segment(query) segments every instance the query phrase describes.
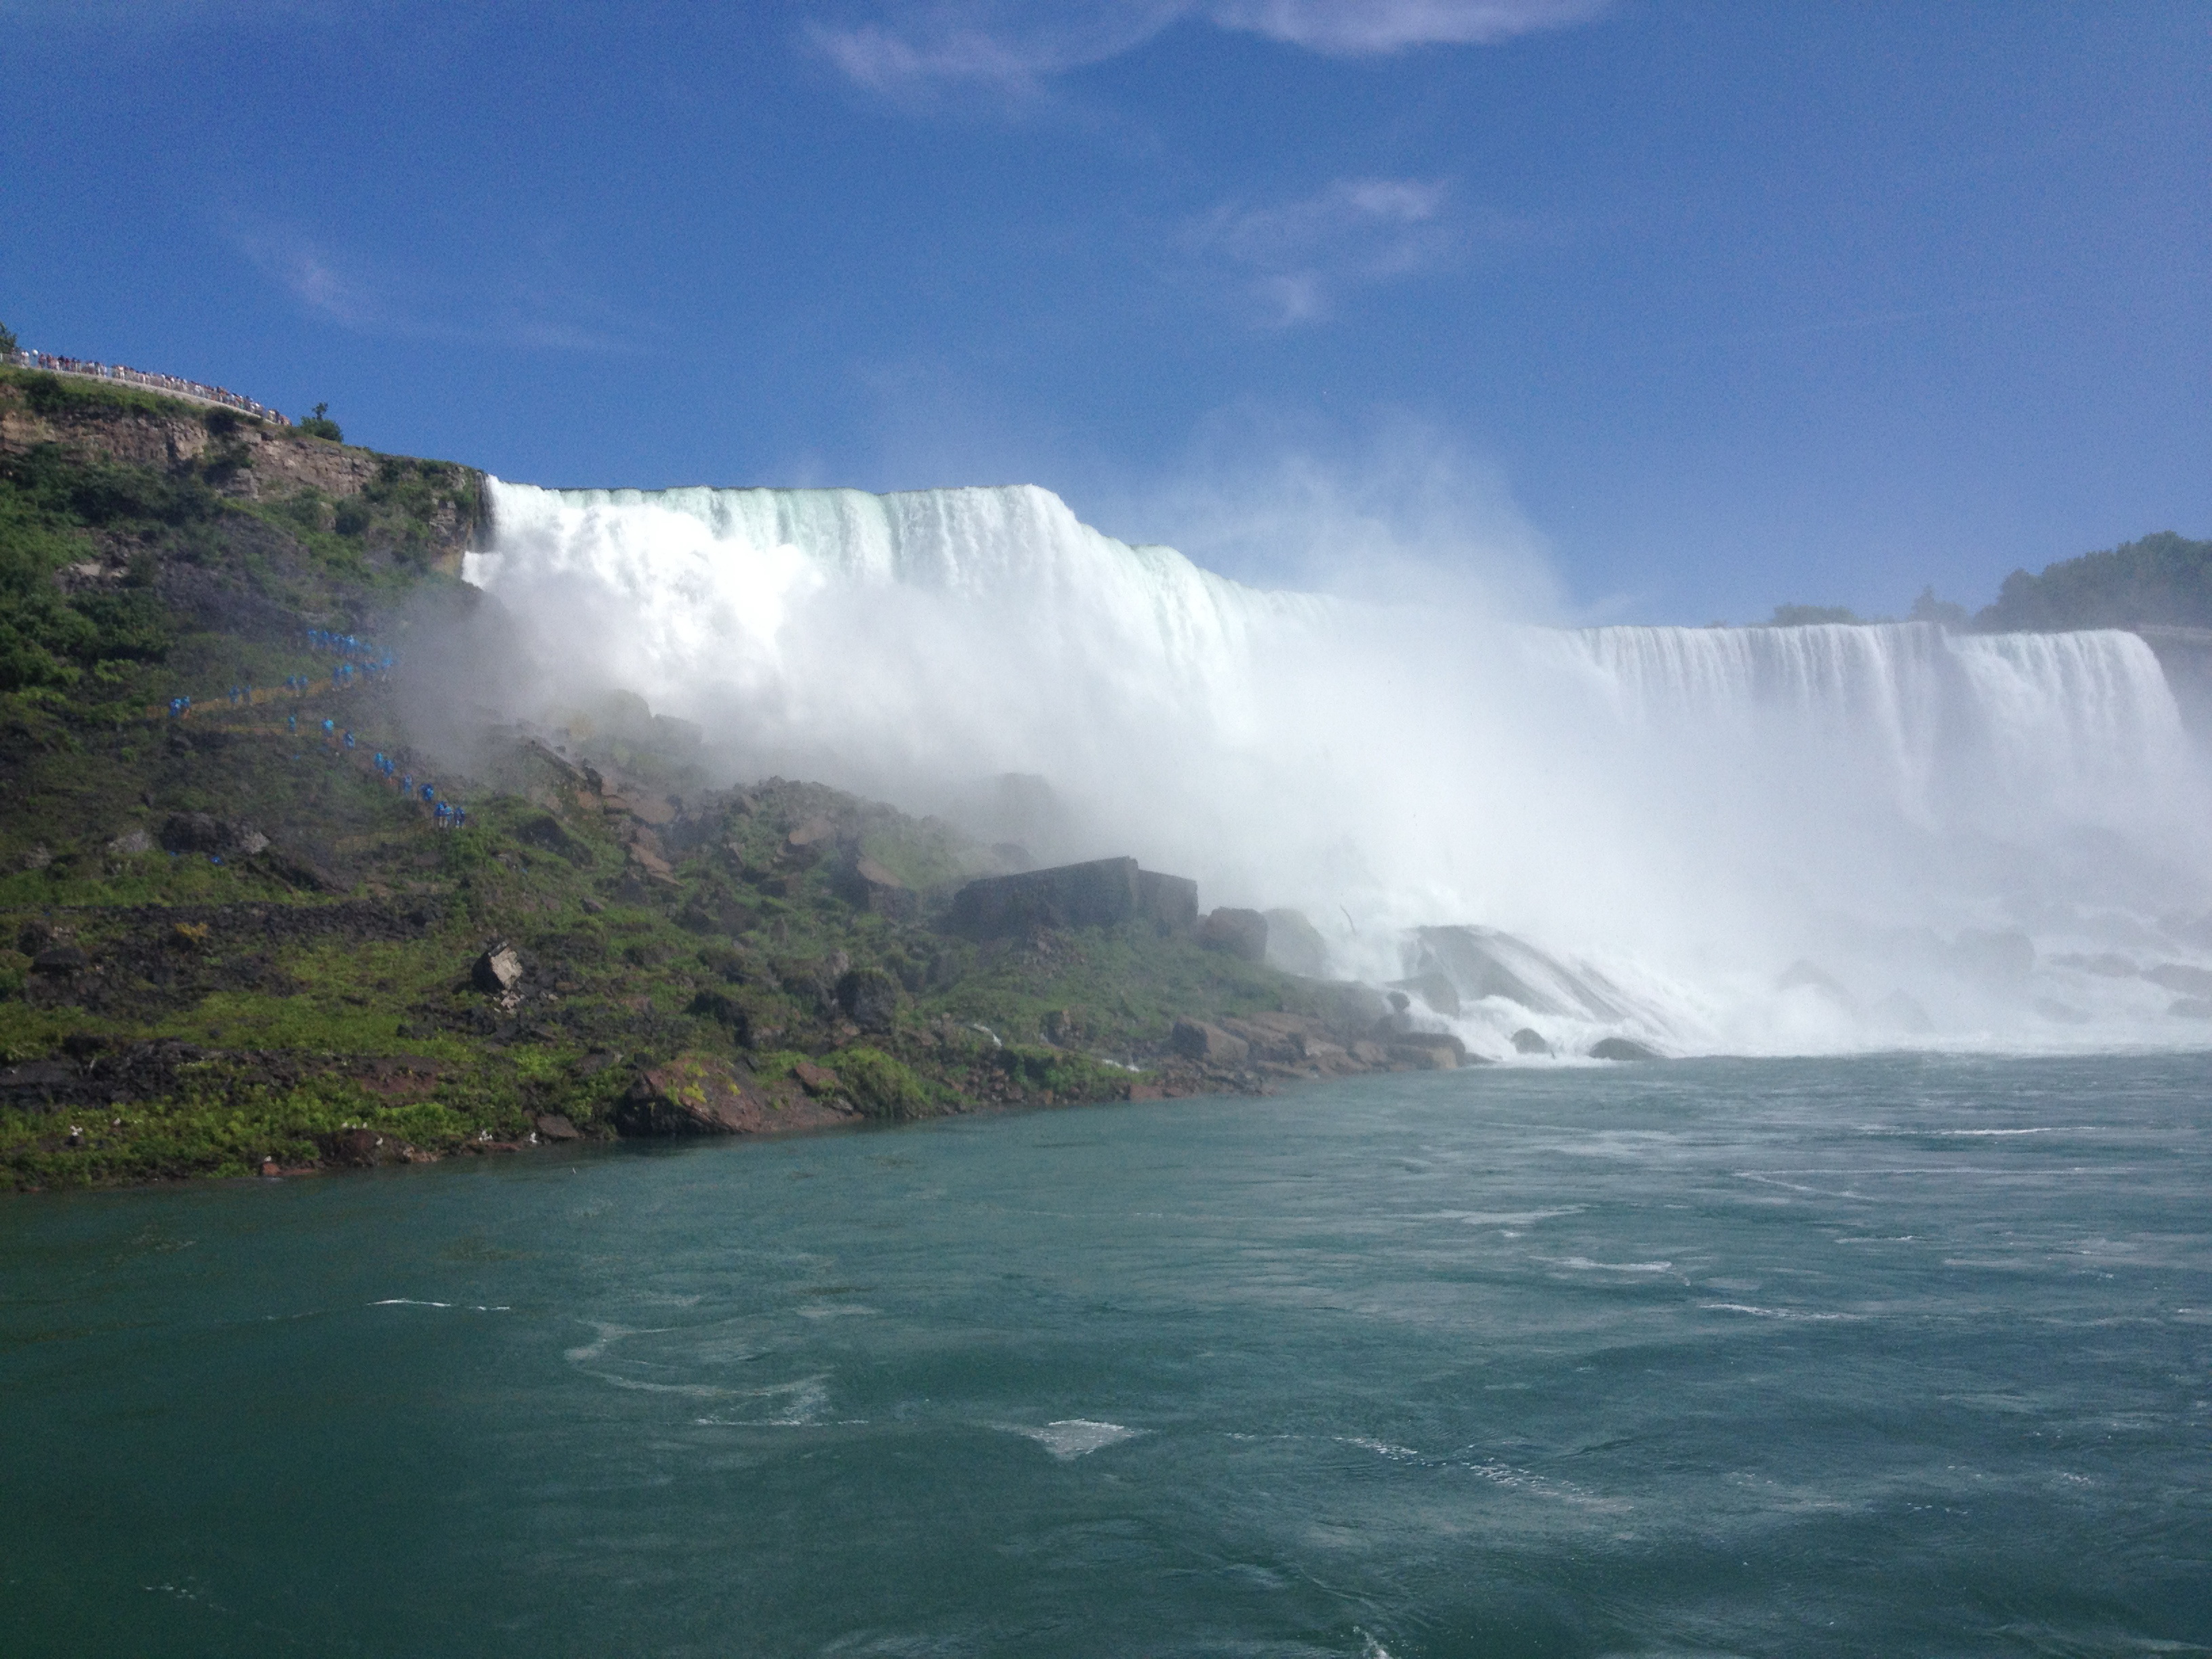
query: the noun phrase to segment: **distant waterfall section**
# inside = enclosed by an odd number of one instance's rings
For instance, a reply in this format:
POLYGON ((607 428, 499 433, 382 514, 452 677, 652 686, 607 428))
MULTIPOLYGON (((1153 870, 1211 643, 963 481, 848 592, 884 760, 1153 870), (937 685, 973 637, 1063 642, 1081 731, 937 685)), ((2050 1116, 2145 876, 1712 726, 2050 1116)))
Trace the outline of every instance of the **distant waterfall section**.
POLYGON ((1469 1047, 1500 1052, 1480 1020, 1523 1018, 1531 974, 1455 969, 1432 930, 1448 925, 1522 942, 1603 998, 1548 998, 1683 1051, 1805 1053, 1907 1042, 2038 1048, 2204 1042, 2212 1002, 2212 785, 2158 655, 2130 632, 1979 635, 1925 623, 1790 628, 1541 627, 1438 605, 1376 605, 1249 587, 1205 570, 1170 547, 1127 545, 1091 527, 1043 489, 550 490, 488 480, 492 533, 463 569, 515 629, 514 712, 556 726, 619 691, 702 729, 705 761, 731 778, 806 776, 947 817, 987 843, 1017 843, 1042 864, 1115 855, 1198 879, 1205 904, 1300 910, 1322 937, 1329 973, 1401 984, 1434 970, 1455 980, 1469 1047))
POLYGON ((9 366, 126 385, 178 398, 232 409, 280 427, 292 424, 283 414, 240 393, 172 375, 41 352, 20 349, 5 355, 3 360, 9 366))

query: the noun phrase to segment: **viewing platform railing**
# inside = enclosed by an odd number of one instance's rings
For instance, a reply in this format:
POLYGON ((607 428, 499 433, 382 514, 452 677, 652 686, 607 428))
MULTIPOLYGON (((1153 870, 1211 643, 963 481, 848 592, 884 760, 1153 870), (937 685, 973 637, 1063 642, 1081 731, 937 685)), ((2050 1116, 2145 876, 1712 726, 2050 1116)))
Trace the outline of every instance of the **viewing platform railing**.
POLYGON ((179 377, 41 352, 20 349, 6 354, 2 360, 10 366, 122 384, 205 404, 229 408, 281 427, 292 424, 281 412, 227 389, 188 380, 179 377))

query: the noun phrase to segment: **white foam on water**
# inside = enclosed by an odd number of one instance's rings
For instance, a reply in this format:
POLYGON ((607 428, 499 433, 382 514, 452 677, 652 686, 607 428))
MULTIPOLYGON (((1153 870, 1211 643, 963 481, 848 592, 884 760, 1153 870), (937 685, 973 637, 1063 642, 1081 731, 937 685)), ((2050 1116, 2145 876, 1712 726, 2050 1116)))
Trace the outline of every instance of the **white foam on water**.
POLYGON ((1460 1012, 1436 1016, 1478 1052, 1502 1060, 1525 1024, 1573 1055, 1615 1033, 1675 1053, 1814 1053, 1905 1047, 2075 1050, 2201 1043, 2203 1028, 2152 975, 2212 963, 2201 919, 2212 908, 2212 786, 2154 655, 2130 633, 1967 636, 1923 623, 1791 629, 1530 628, 1437 605, 1386 606, 1255 589, 1206 573, 1172 550, 1115 541, 1043 489, 552 491, 491 481, 492 538, 465 573, 502 603, 538 665, 507 675, 520 713, 550 720, 617 687, 702 728, 706 759, 732 781, 778 773, 848 786, 919 810, 963 811, 980 780, 1007 773, 1043 778, 1060 808, 1031 851, 1045 860, 1121 854, 1199 879, 1206 903, 1295 906, 1321 930, 1333 973, 1388 981, 1407 971, 1406 929, 1429 923, 1479 924, 1514 971, 1515 989, 1459 986, 1460 1012))
POLYGON ((993 1425, 1037 1442, 1059 1461, 1071 1461, 1149 1432, 1107 1422, 1087 1419, 1060 1419, 1039 1427, 1003 1424, 993 1425))
POLYGON ((1513 1212, 1437 1212, 1433 1218, 1454 1220, 1476 1226, 1525 1227, 1549 1219, 1580 1213, 1586 1206, 1577 1205, 1550 1209, 1513 1212))
POLYGON ((800 1378, 790 1382, 744 1390, 722 1390, 726 1394, 745 1398, 786 1401, 783 1409, 768 1417, 737 1418, 720 1416, 702 1417, 694 1420, 702 1426, 794 1428, 821 1426, 828 1403, 828 1373, 800 1378))
POLYGON ((1566 1258, 1536 1258, 1549 1263, 1581 1271, 1601 1271, 1644 1273, 1655 1273, 1670 1271, 1674 1265, 1670 1261, 1646 1262, 1613 1263, 1602 1262, 1579 1256, 1572 1256, 1566 1258))
POLYGON ((1748 1304, 1726 1303, 1698 1304, 1704 1310, 1731 1312, 1761 1318, 1828 1322, 1854 1319, 1856 1316, 1833 1312, 1813 1312, 1789 1310, 1778 1310, 1748 1304))
POLYGON ((1420 1455, 1413 1449, 1365 1437, 1336 1437, 1338 1443, 1355 1447, 1395 1461, 1401 1462, 1417 1459, 1420 1455))

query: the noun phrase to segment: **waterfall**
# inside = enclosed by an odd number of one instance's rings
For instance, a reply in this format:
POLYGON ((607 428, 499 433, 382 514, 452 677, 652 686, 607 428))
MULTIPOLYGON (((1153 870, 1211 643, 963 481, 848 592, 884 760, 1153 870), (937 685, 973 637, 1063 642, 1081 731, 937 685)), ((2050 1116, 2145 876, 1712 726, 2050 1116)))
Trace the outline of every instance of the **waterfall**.
MULTIPOLYGON (((1082 524, 1056 495, 1033 487, 869 494, 848 489, 550 490, 491 482, 493 537, 465 574, 501 602, 541 665, 532 713, 547 717, 617 688, 704 729, 708 754, 732 779, 776 772, 820 778, 921 809, 958 812, 992 777, 1043 778, 1060 811, 1048 858, 1126 853, 1200 878, 1204 902, 1297 906, 1323 930, 1336 971, 1393 978, 1411 927, 1463 923, 1490 928, 1617 987, 1630 1026, 1677 1048, 1796 1049, 1905 1041, 2038 1047, 2185 1042, 2212 1035, 2152 973, 2192 962, 2212 892, 2205 770, 2154 657, 2132 634, 1964 636, 1922 623, 1787 629, 1532 628, 1437 607, 1376 606, 1252 588, 1206 572, 1170 548, 1127 545, 1082 524)), ((1514 1008, 1482 994, 1460 1017, 1471 1042, 1496 1051, 1514 1008)))

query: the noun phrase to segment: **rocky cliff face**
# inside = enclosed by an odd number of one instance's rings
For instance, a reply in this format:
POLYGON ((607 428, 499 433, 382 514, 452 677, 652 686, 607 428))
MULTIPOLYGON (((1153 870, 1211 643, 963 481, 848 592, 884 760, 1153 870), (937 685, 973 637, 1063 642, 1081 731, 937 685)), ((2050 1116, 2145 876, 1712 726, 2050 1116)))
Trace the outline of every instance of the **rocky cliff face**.
POLYGON ((36 372, 0 371, 0 456, 25 455, 47 445, 77 459, 155 469, 174 477, 197 479, 226 499, 258 502, 321 499, 333 504, 373 501, 418 478, 445 486, 414 513, 436 559, 453 566, 481 521, 483 473, 454 464, 416 461, 308 436, 226 409, 206 407, 131 388, 77 382, 36 372))

